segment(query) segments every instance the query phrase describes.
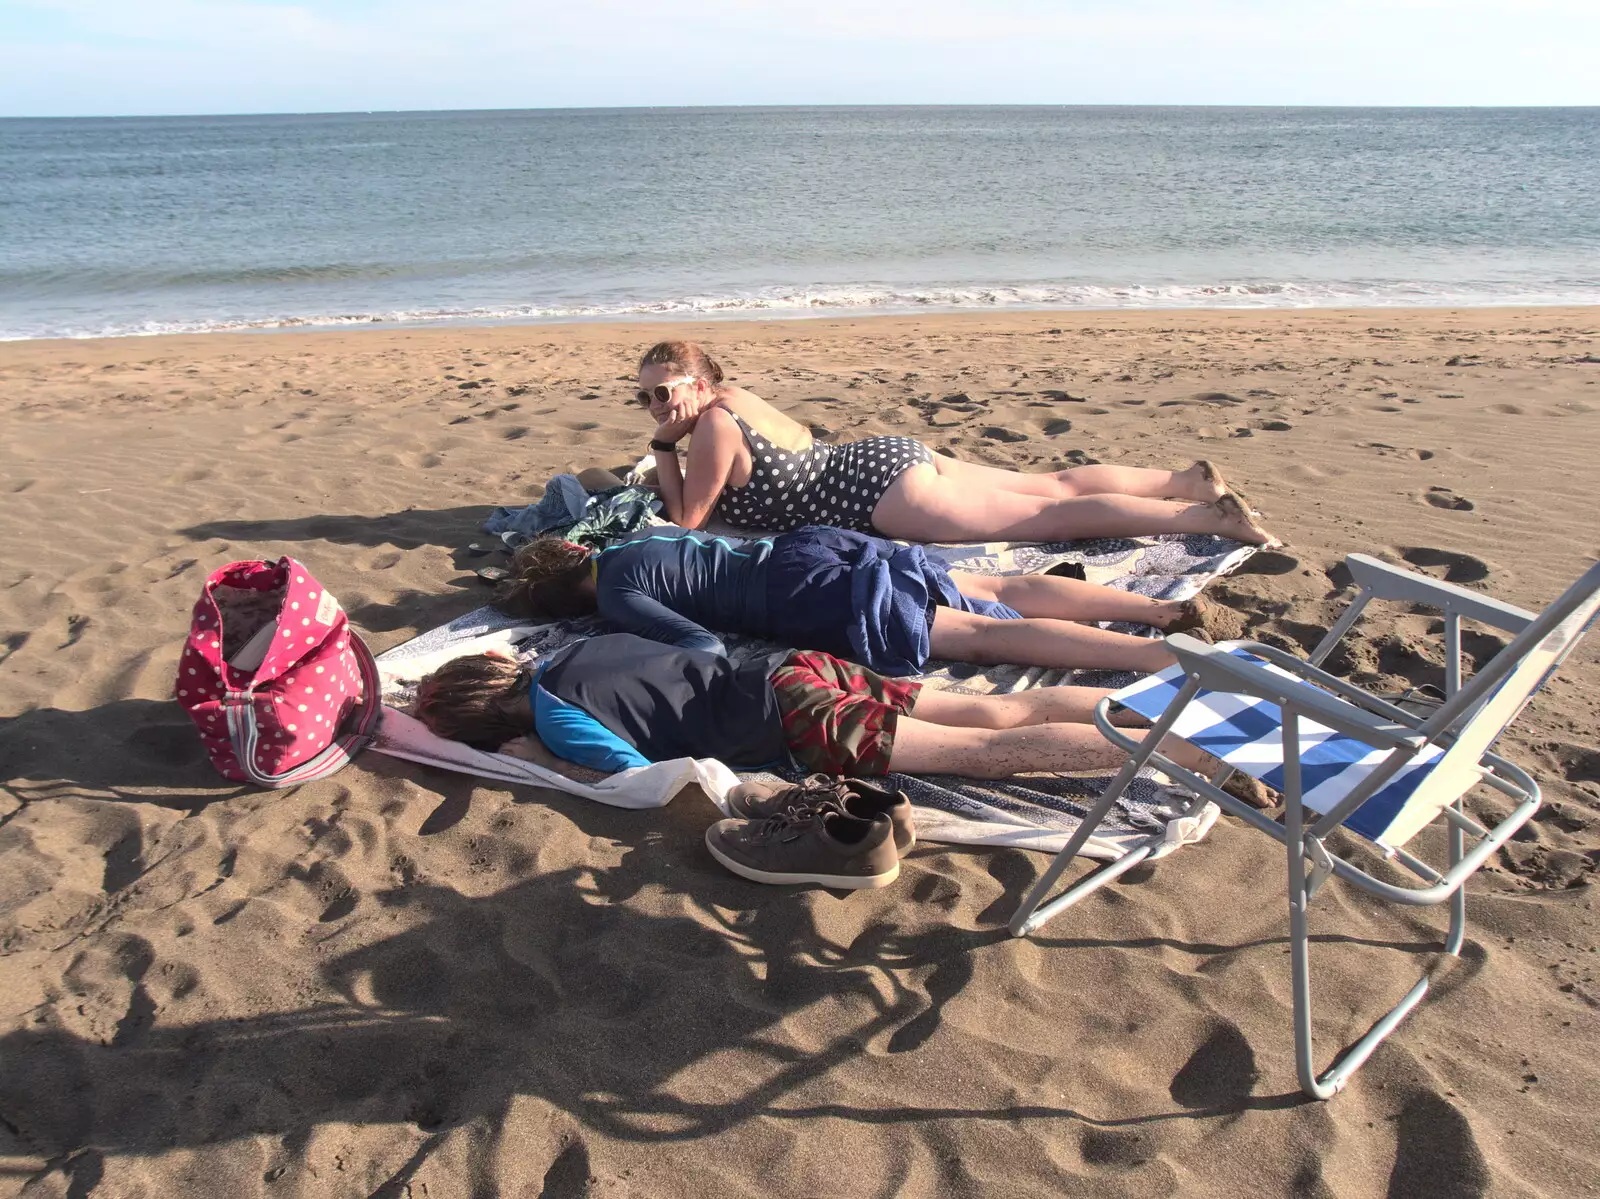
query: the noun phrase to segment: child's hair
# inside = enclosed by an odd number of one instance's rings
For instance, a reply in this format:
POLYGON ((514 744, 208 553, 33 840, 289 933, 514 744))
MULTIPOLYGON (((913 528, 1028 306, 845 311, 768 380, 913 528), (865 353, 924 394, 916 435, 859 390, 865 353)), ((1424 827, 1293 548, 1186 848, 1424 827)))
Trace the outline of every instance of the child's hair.
POLYGON ((580 586, 590 575, 591 549, 547 534, 519 547, 512 557, 510 577, 501 584, 494 601, 496 606, 514 615, 530 615, 561 619, 593 613, 595 607, 593 599, 580 593, 580 586))
POLYGON ((640 362, 639 370, 654 365, 664 365, 701 379, 712 385, 719 384, 724 381, 724 372, 720 365, 713 360, 698 343, 679 341, 657 343, 646 352, 640 362))
POLYGON ((492 750, 528 732, 526 719, 518 720, 513 713, 514 701, 528 688, 530 677, 517 662, 496 655, 480 654, 454 659, 420 681, 413 711, 436 735, 492 750))

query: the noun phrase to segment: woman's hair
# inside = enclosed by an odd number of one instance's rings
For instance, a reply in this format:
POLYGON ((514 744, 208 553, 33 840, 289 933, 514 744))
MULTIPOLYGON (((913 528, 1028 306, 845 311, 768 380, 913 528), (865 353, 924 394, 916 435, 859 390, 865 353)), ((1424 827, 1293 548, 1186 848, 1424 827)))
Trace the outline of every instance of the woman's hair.
POLYGON ((580 592, 581 584, 590 577, 591 549, 547 534, 526 543, 515 551, 511 562, 510 577, 501 584, 494 601, 496 606, 513 615, 530 615, 561 619, 593 613, 595 605, 592 598, 580 592))
POLYGON ((650 348, 641 359, 639 367, 640 371, 650 366, 665 365, 706 381, 714 385, 724 382, 724 373, 720 365, 708 355, 698 343, 676 341, 658 343, 650 348))
POLYGON ((493 750, 529 731, 526 720, 514 716, 514 702, 529 686, 529 676, 517 662, 495 655, 479 654, 454 659, 420 681, 413 711, 436 735, 493 750))

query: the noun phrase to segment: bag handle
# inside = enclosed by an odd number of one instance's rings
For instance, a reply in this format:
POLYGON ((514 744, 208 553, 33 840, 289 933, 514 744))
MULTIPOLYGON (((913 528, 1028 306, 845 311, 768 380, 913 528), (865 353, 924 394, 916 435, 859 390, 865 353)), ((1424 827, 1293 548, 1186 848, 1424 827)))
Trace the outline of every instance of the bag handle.
POLYGON ((363 702, 355 721, 353 731, 340 737, 312 758, 282 773, 269 775, 258 768, 255 761, 260 735, 255 711, 253 690, 226 692, 223 699, 233 751, 241 769, 259 786, 276 789, 297 785, 331 775, 346 765, 375 738, 374 729, 382 709, 381 683, 375 661, 364 641, 346 626, 363 680, 363 702))

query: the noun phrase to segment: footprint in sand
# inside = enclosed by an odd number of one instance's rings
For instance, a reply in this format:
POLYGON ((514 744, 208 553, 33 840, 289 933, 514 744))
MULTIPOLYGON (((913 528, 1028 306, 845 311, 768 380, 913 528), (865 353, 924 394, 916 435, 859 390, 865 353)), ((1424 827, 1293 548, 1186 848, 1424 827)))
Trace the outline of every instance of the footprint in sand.
POLYGON ((1293 572, 1301 566, 1300 560, 1293 555, 1275 550, 1261 550, 1251 556, 1236 572, 1241 574, 1281 575, 1293 572))
POLYGON ((1169 1090, 1172 1099, 1183 1107, 1194 1109, 1240 1110, 1250 1096, 1258 1077, 1253 1051, 1240 1029, 1230 1021, 1223 1020, 1218 1023, 1204 1043, 1199 1046, 1171 1082, 1169 1090))
POLYGON ((0 641, 0 663, 4 662, 26 644, 30 636, 28 632, 6 634, 0 641))
POLYGON ((1028 434, 1002 426, 984 426, 979 431, 981 436, 987 439, 1009 443, 1014 443, 1029 440, 1028 434))
POLYGON ((1431 547, 1398 547, 1402 559, 1412 566, 1425 571, 1441 571, 1444 581, 1456 584, 1465 584, 1479 582, 1488 578, 1492 568, 1481 559, 1464 553, 1431 547))
POLYGON ((1454 511, 1475 511, 1475 503, 1458 495, 1446 487, 1434 486, 1422 497, 1430 505, 1438 509, 1454 511))
POLYGON ((531 431, 528 427, 520 426, 516 426, 506 429, 502 434, 503 438, 507 440, 516 440, 526 437, 531 431))
POLYGON ((1519 416, 1525 414, 1525 409, 1518 405, 1509 403, 1499 403, 1486 406, 1485 411, 1498 414, 1519 416))
POLYGON ((1071 420, 1059 418, 1046 422, 1043 427, 1043 433, 1048 436, 1057 436, 1071 431, 1073 424, 1071 420))
POLYGON ((1085 1131, 1080 1142, 1080 1152, 1085 1162, 1091 1166, 1132 1168, 1143 1164, 1151 1158, 1154 1149, 1141 1131, 1091 1128, 1085 1131))
POLYGON ((1293 426, 1288 422, 1280 420, 1265 420, 1256 422, 1254 427, 1263 431, 1287 431, 1291 430, 1293 426))

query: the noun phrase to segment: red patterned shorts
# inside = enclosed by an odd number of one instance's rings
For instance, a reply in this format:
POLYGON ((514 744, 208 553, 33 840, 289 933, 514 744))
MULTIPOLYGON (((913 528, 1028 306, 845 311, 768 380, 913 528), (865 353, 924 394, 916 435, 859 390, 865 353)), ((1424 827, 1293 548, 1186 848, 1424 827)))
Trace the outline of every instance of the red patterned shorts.
POLYGON ((809 771, 836 775, 869 776, 887 773, 898 716, 910 712, 922 685, 918 682, 885 677, 822 652, 800 651, 791 654, 770 678, 781 714, 786 743, 797 762, 809 771))

